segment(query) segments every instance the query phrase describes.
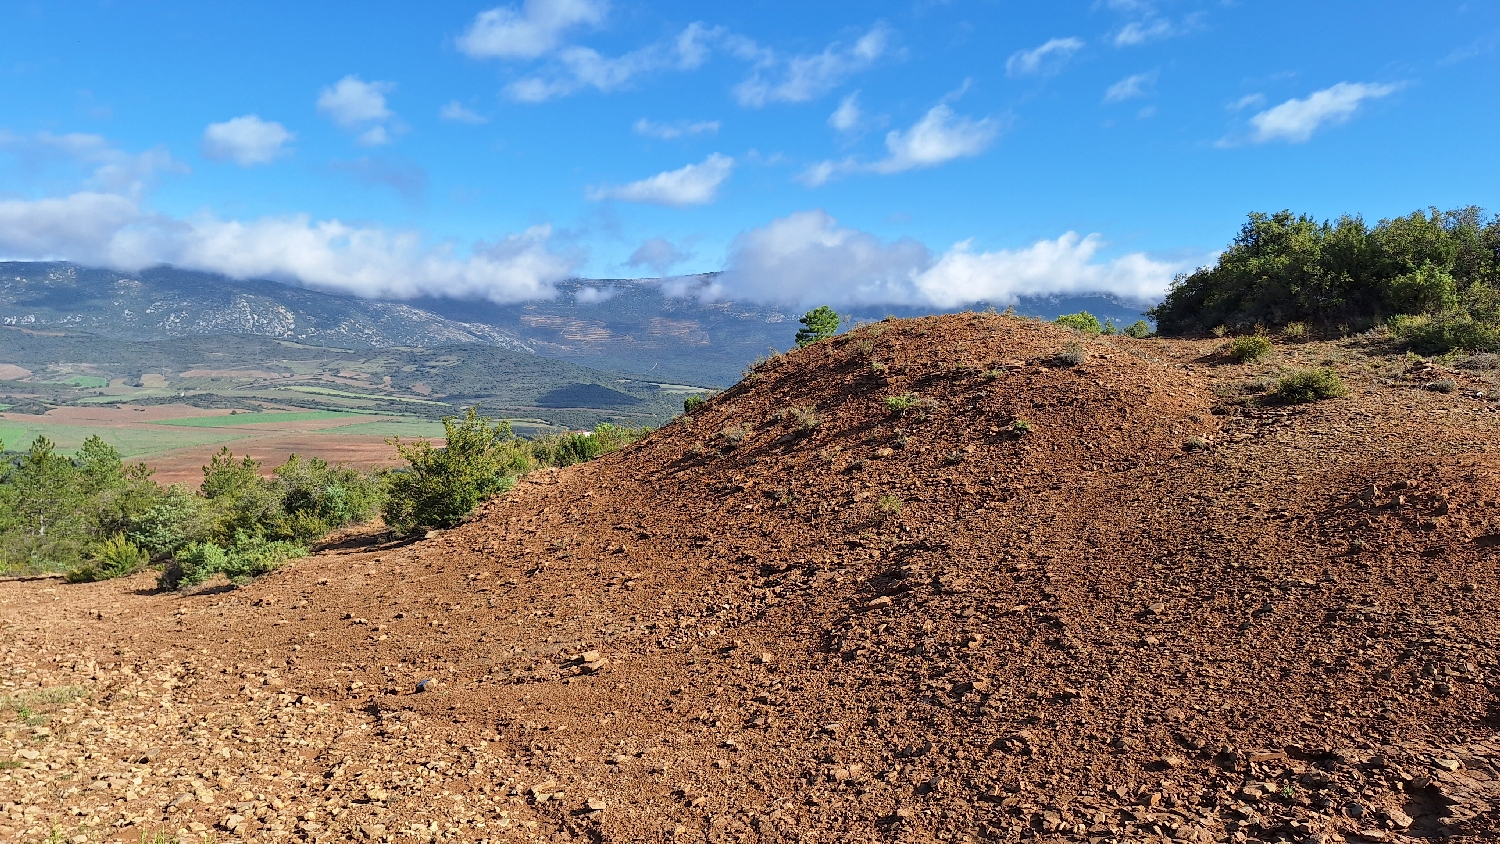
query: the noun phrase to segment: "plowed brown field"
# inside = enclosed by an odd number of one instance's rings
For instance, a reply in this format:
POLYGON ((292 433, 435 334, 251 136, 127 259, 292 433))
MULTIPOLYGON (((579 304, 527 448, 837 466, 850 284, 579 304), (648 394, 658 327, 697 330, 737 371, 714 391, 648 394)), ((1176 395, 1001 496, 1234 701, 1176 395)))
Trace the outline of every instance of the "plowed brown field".
POLYGON ((1360 341, 1285 346, 1261 364, 1229 364, 1214 343, 1073 338, 1057 327, 990 314, 888 322, 778 358, 692 416, 596 463, 531 476, 464 526, 412 544, 336 546, 242 589, 159 595, 148 578, 75 587, 44 580, 0 584, 9 770, 0 771, 0 839, 134 842, 159 830, 190 840, 733 841, 1182 841, 1495 840, 1500 822, 1499 599, 1495 568, 1500 539, 1500 430, 1487 383, 1359 350, 1360 341), (1350 396, 1293 408, 1239 400, 1241 385, 1285 367, 1329 364, 1344 374, 1350 396), (1070 340, 1085 354, 1076 367, 1054 359, 1070 340), (1452 393, 1422 388, 1452 378, 1452 393))

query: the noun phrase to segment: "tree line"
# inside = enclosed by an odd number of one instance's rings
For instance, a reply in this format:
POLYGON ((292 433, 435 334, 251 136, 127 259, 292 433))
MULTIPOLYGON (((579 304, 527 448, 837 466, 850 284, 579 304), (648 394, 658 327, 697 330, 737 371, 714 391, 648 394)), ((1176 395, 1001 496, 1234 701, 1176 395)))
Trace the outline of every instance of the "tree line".
POLYGON ((1385 324, 1393 336, 1421 352, 1500 351, 1500 220, 1476 206, 1445 211, 1434 208, 1368 225, 1358 214, 1320 222, 1309 215, 1282 211, 1274 214, 1252 213, 1214 265, 1176 277, 1163 302, 1149 312, 1163 335, 1201 334, 1220 328, 1236 334, 1301 322, 1325 333, 1345 333, 1385 324))

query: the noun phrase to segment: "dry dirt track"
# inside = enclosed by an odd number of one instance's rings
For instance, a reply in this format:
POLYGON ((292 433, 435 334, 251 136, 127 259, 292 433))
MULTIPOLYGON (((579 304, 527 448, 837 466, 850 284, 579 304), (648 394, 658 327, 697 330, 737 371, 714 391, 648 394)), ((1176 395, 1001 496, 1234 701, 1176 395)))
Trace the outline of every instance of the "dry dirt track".
POLYGON ((1229 365, 1212 354, 1217 343, 1085 339, 1086 362, 1071 368, 1050 360, 1070 337, 1055 327, 998 316, 962 315, 887 323, 777 359, 691 417, 597 463, 533 476, 466 526, 414 544, 331 549, 243 589, 182 596, 150 593, 150 579, 82 586, 37 581, 0 584, 11 768, 0 772, 0 839, 135 840, 156 830, 229 840, 962 841, 1312 841, 1500 838, 1500 732, 1496 557, 1500 541, 1500 433, 1486 383, 1328 344, 1292 346, 1262 365, 1229 365), (1220 397, 1258 374, 1333 359, 1353 388, 1351 397, 1298 408, 1241 407, 1220 397), (1444 376, 1460 382, 1452 394, 1421 389, 1444 376), (896 413, 884 398, 909 394, 912 406, 896 413))

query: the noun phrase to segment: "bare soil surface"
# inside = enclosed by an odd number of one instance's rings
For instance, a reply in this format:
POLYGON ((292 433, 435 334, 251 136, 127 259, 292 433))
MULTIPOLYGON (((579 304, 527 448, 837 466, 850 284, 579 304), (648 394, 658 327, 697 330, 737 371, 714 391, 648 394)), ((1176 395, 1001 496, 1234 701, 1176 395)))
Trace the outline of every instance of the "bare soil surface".
MULTIPOLYGON (((366 435, 301 433, 284 435, 263 435, 222 444, 203 445, 149 456, 141 459, 155 471, 154 479, 163 484, 179 483, 194 486, 203 481, 203 468, 222 445, 228 445, 237 457, 249 456, 262 462, 267 473, 294 453, 304 457, 314 456, 333 464, 341 463, 354 468, 368 470, 401 465, 394 449, 383 437, 366 435)), ((254 432, 264 428, 261 424, 236 426, 236 431, 254 432)), ((329 427, 317 421, 296 423, 298 427, 329 427)), ((342 420, 333 420, 334 424, 349 424, 342 420)))
POLYGON ((1074 338, 1057 327, 986 314, 886 322, 770 361, 743 383, 634 446, 590 464, 532 475, 460 528, 404 545, 355 536, 244 588, 158 594, 150 577, 78 586, 40 580, 0 582, 0 655, 6 668, 0 840, 138 841, 160 830, 190 840, 949 842, 1495 840, 1500 821, 1500 604, 1495 567, 1500 540, 1500 430, 1488 386, 1464 374, 1361 352, 1360 341, 1290 346, 1258 364, 1229 364, 1215 343, 1074 338), (1281 367, 1328 363, 1343 373, 1350 396, 1293 408, 1243 400, 1243 392, 1281 367), (1054 359, 1072 341, 1084 355, 1076 367, 1054 359))

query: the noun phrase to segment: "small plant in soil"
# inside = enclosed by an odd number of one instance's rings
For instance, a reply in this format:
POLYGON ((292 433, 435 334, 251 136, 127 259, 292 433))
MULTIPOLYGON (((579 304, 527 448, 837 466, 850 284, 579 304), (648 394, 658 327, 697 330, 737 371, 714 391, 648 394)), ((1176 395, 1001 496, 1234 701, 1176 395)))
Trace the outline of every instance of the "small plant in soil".
POLYGON ((1030 422, 1024 419, 1018 419, 1014 420, 1011 427, 1012 431, 1021 436, 1028 434, 1032 431, 1032 426, 1030 422))
POLYGON ((1087 358, 1087 353, 1079 343, 1070 342, 1052 358, 1055 364, 1071 367, 1081 365, 1087 358))
POLYGON ((813 406, 795 406, 790 408, 788 412, 795 425, 796 431, 807 432, 815 429, 822 423, 822 417, 813 406))
POLYGON ((900 513, 903 507, 903 503, 901 499, 897 497, 889 495, 884 495, 879 498, 877 502, 877 509, 882 515, 887 517, 896 515, 900 513))
POLYGON ((1257 361, 1272 351, 1272 343, 1268 338, 1262 335, 1257 334, 1238 337, 1232 341, 1228 350, 1228 354, 1235 362, 1242 363, 1257 361))
POLYGON ((1331 398, 1341 397, 1347 394, 1348 390, 1337 373, 1330 369, 1319 369, 1292 372, 1280 377, 1274 395, 1277 400, 1289 404, 1309 403, 1331 398))
POLYGON ((703 407, 706 403, 706 397, 699 395, 690 395, 685 398, 683 406, 685 414, 691 414, 703 407))
POLYGON ((885 405, 888 411, 897 415, 901 415, 918 405, 918 399, 912 392, 903 394, 885 397, 885 405))

